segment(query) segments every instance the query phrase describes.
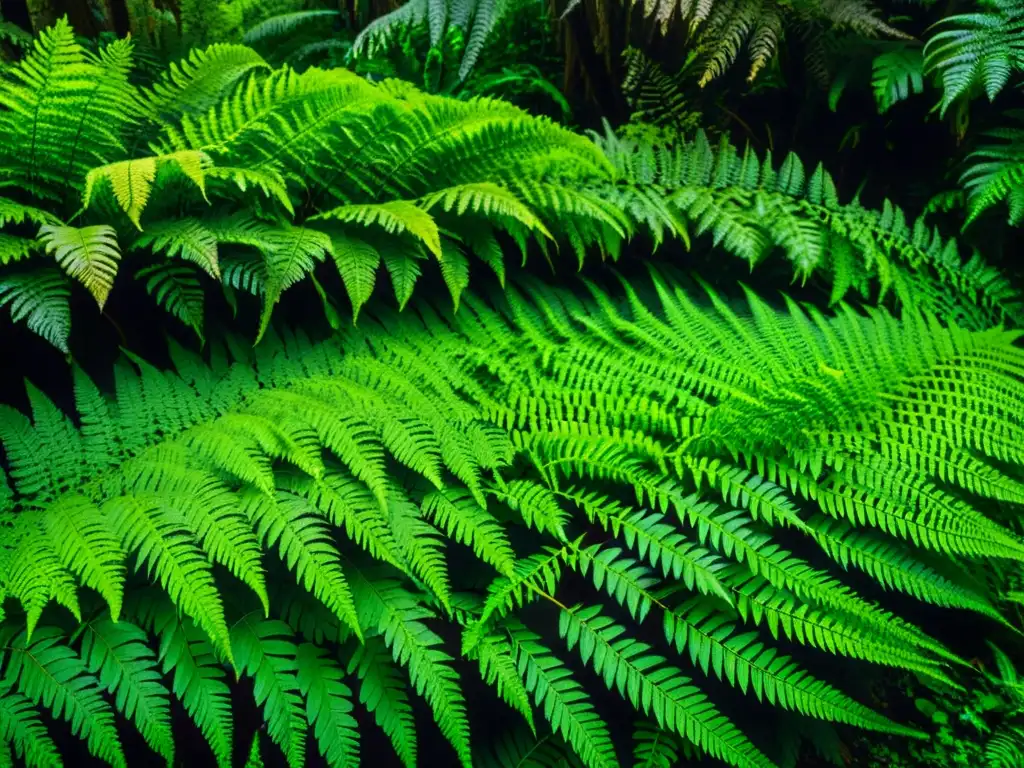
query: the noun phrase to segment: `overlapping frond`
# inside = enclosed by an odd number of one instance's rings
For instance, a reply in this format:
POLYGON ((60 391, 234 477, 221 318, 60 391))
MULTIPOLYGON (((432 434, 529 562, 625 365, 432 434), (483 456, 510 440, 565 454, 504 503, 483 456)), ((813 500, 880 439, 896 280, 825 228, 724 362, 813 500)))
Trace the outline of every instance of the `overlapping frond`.
MULTIPOLYGON (((1007 319, 1018 323, 1024 312, 1015 288, 997 270, 985 266, 976 256, 965 262, 955 241, 944 237, 922 219, 910 222, 902 210, 886 200, 881 210, 866 209, 856 201, 841 204, 832 178, 821 165, 809 172, 792 153, 777 166, 770 153, 762 159, 748 147, 742 153, 724 139, 714 148, 703 134, 676 147, 656 147, 616 136, 609 130, 598 141, 617 170, 617 183, 601 188, 602 195, 651 232, 657 244, 667 235, 688 238, 689 231, 710 236, 715 246, 731 252, 755 266, 775 250, 783 251, 801 280, 817 272, 827 273, 832 284, 832 302, 840 302, 851 289, 865 295, 892 291, 905 306, 952 314, 957 321, 978 329, 1007 319)), ((990 197, 1000 186, 993 180, 984 190, 990 197)))
POLYGON ((943 90, 941 109, 944 114, 956 101, 984 92, 990 101, 1006 86, 1012 73, 1024 69, 1024 10, 1017 2, 999 0, 971 13, 949 15, 939 21, 927 41, 924 51, 926 73, 936 73, 941 80, 943 90))

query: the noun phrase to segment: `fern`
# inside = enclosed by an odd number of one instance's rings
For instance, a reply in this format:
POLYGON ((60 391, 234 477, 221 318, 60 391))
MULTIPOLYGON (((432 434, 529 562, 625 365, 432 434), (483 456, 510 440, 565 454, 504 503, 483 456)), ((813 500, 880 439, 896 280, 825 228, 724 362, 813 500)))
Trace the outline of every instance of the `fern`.
POLYGON ((537 706, 543 708, 553 731, 561 736, 572 748, 586 766, 612 766, 618 764, 607 727, 596 712, 587 696, 565 665, 538 641, 539 637, 517 622, 510 622, 507 629, 514 660, 527 688, 534 696, 537 706))
POLYGON ((231 644, 240 670, 254 677, 256 704, 263 706, 269 735, 284 753, 289 765, 301 767, 304 763, 306 724, 298 692, 297 663, 294 659, 296 649, 288 640, 291 634, 289 628, 281 622, 267 621, 250 613, 238 621, 232 629, 231 644))
POLYGON ((146 278, 145 289, 164 310, 175 317, 194 330, 199 338, 203 339, 204 306, 205 295, 194 270, 187 266, 171 264, 156 264, 138 271, 138 279, 146 278))
POLYGON ((421 256, 434 257, 456 303, 469 282, 471 260, 477 257, 503 276, 504 260, 490 233, 506 231, 526 249, 528 240, 568 242, 577 250, 592 243, 613 251, 629 227, 618 211, 579 188, 578 180, 609 173, 603 154, 587 139, 497 100, 464 101, 428 96, 393 81, 376 86, 346 70, 272 68, 254 50, 223 42, 192 51, 147 87, 135 85, 132 44, 114 41, 95 55, 77 42, 63 20, 40 38, 35 52, 0 78, 0 104, 5 135, 3 188, 18 191, 0 201, 0 226, 31 222, 41 225, 38 244, 20 233, 0 233, 2 279, 33 281, 47 290, 17 303, 15 317, 63 349, 68 348, 68 316, 49 277, 22 278, 8 269, 30 267, 44 248, 105 307, 126 246, 158 304, 202 336, 203 285, 179 265, 166 266, 162 256, 192 261, 229 291, 238 287, 263 299, 256 339, 264 337, 281 295, 303 279, 323 287, 314 273, 330 254, 347 286, 355 318, 369 297, 381 266, 390 273, 400 306, 408 302, 423 268, 421 256), (82 209, 69 207, 81 193, 82 209))
POLYGON ((101 695, 96 678, 88 673, 85 662, 61 641, 61 633, 54 628, 43 628, 30 640, 24 631, 16 635, 7 631, 3 637, 4 680, 6 685, 14 688, 27 699, 50 710, 55 717, 68 720, 74 733, 84 739, 93 753, 115 767, 126 765, 124 754, 115 729, 113 711, 101 695))
POLYGON ((40 231, 40 238, 48 253, 52 253, 57 262, 69 276, 78 280, 91 292, 102 310, 113 284, 121 254, 114 230, 107 226, 81 228, 44 225, 40 231))
POLYGON ((343 672, 327 656, 323 649, 307 643, 299 646, 296 653, 297 681, 300 692, 307 700, 306 711, 307 719, 313 728, 321 753, 330 766, 358 765, 359 760, 357 723, 352 716, 351 691, 341 681, 343 672))
MULTIPOLYGON (((674 24, 685 28, 696 41, 696 49, 701 54, 699 84, 703 87, 713 79, 722 75, 737 58, 744 45, 749 49, 751 62, 747 79, 753 80, 773 56, 787 26, 801 26, 820 31, 821 26, 852 29, 859 34, 870 37, 881 35, 906 37, 881 18, 878 9, 863 0, 807 0, 793 4, 776 2, 772 0, 745 0, 714 2, 694 2, 690 0, 649 0, 642 5, 643 17, 652 20, 666 35, 674 24)), ((570 12, 580 3, 576 0, 569 5, 570 12)))
POLYGON ((377 724, 383 728, 389 737, 402 764, 408 767, 415 766, 417 753, 416 734, 412 711, 402 681, 382 641, 376 638, 369 638, 352 658, 348 672, 354 672, 360 679, 360 701, 375 717, 377 724))
POLYGON ((392 584, 364 581, 361 585, 359 602, 365 612, 361 621, 383 633, 396 661, 408 668, 410 681, 415 690, 425 697, 444 736, 454 748, 461 764, 470 765, 469 728, 466 718, 466 706, 457 681, 457 675, 446 663, 451 659, 436 647, 441 640, 421 622, 431 614, 392 584))
POLYGON ((950 15, 940 20, 924 49, 926 73, 937 73, 941 79, 943 90, 941 109, 943 114, 958 100, 971 97, 976 92, 983 91, 990 101, 1006 86, 1012 73, 1022 68, 1024 45, 1021 26, 1021 9, 1014 2, 993 2, 987 9, 971 13, 950 15))
POLYGON ((589 296, 522 280, 486 300, 467 290, 457 313, 446 299, 417 300, 411 312, 364 307, 361 321, 319 342, 269 329, 261 345, 211 340, 203 356, 171 344, 172 373, 132 356, 115 367, 112 398, 75 370, 75 419, 34 388, 26 390, 30 415, 0 410, 0 432, 11 491, 0 498, 5 533, 0 575, 7 599, 0 627, 0 735, 17 755, 50 755, 45 711, 67 721, 92 755, 117 765, 124 763, 119 731, 136 731, 162 761, 173 755, 169 697, 178 698, 222 767, 233 760, 232 700, 251 691, 275 748, 296 768, 314 746, 329 765, 350 765, 359 759, 358 707, 373 716, 404 765, 415 765, 422 752, 412 697, 422 698, 458 764, 559 759, 591 766, 624 763, 591 699, 595 682, 611 691, 609 717, 628 709, 646 720, 636 740, 637 762, 657 766, 692 747, 739 767, 773 765, 744 729, 745 715, 725 716, 715 703, 717 680, 746 696, 758 719, 781 712, 903 736, 917 736, 806 669, 807 646, 854 670, 870 663, 951 683, 962 660, 899 612, 862 596, 845 583, 844 568, 856 567, 885 586, 944 609, 965 609, 1004 624, 984 578, 992 560, 1022 560, 1024 543, 989 512, 1024 500, 1020 480, 1024 362, 1014 331, 969 331, 906 308, 900 321, 880 309, 862 313, 843 307, 830 317, 792 302, 776 309, 749 292, 745 301, 657 276, 612 290, 588 283, 589 296), (469 668, 533 733, 485 746, 462 683, 469 668), (551 651, 558 638, 526 628, 552 626, 557 614, 561 639, 597 677, 579 675, 551 651), (600 606, 602 592, 623 609, 614 621, 600 606))
POLYGON ((429 29, 431 47, 437 46, 449 25, 462 31, 466 41, 459 69, 459 78, 465 80, 473 69, 482 51, 500 22, 509 11, 510 4, 501 0, 484 0, 472 3, 456 3, 449 0, 410 0, 398 8, 375 19, 362 30, 353 43, 352 54, 358 56, 373 52, 389 43, 400 29, 425 24, 429 29))
POLYGON ((59 270, 51 268, 30 273, 10 274, 0 280, 0 307, 10 307, 12 322, 24 321, 29 329, 66 354, 68 353, 68 341, 71 330, 70 289, 67 278, 59 270))
POLYGON ((161 683, 155 656, 146 644, 146 633, 128 622, 115 623, 107 619, 100 619, 81 625, 82 656, 88 670, 97 676, 100 685, 114 695, 117 709, 127 717, 131 717, 150 747, 170 764, 174 762, 174 742, 170 727, 169 694, 161 683))
POLYGON ((872 64, 872 85, 879 112, 884 114, 896 103, 906 100, 913 94, 921 94, 924 89, 923 68, 924 64, 922 50, 903 42, 875 57, 872 64))
POLYGON ((1007 203, 1009 224, 1018 226, 1024 218, 1024 193, 1021 143, 1024 138, 1024 131, 1016 125, 1022 115, 1012 110, 1005 115, 1012 121, 1010 125, 990 130, 985 135, 987 142, 982 144, 967 156, 965 169, 960 178, 960 183, 966 193, 966 203, 968 211, 967 224, 971 223, 987 210, 1001 203, 1007 203))
POLYGON ((955 241, 945 239, 921 220, 910 223, 901 210, 886 200, 880 212, 863 208, 857 201, 841 205, 832 177, 820 166, 809 174, 797 156, 789 155, 778 168, 769 154, 763 160, 748 148, 742 154, 724 139, 714 149, 703 134, 677 148, 658 148, 616 136, 608 129, 604 137, 595 137, 619 172, 617 183, 601 188, 599 193, 653 233, 657 243, 667 233, 688 240, 690 225, 699 234, 708 234, 713 243, 756 266, 777 248, 787 256, 801 280, 820 270, 829 274, 833 285, 832 302, 838 303, 852 288, 870 294, 869 283, 877 281, 881 296, 891 290, 904 305, 933 311, 951 309, 956 320, 979 328, 1019 314, 1021 303, 1004 277, 978 260, 963 262, 955 241))

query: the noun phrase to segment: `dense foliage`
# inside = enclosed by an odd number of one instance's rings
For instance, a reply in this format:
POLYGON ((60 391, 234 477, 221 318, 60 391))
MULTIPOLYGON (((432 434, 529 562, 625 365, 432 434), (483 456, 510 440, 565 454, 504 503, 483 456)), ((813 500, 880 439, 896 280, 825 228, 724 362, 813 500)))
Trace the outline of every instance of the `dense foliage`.
POLYGON ((1022 9, 1007 1, 895 10, 858 1, 658 3, 411 0, 399 5, 298 0, 31 0, 4 6, 0 25, 0 305, 5 363, 0 414, 0 765, 280 765, 645 766, 981 765, 1008 768, 1024 760, 1020 637, 1024 629, 1024 362, 1021 272, 1008 255, 1024 214, 1020 116, 1003 106, 1023 67, 1022 9))

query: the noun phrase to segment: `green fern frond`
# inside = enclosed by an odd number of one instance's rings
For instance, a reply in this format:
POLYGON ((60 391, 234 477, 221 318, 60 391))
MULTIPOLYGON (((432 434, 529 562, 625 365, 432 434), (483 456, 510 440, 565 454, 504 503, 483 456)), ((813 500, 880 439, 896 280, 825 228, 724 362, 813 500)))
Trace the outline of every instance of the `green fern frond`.
POLYGON ((279 492, 275 497, 250 492, 243 502, 243 506, 251 524, 264 547, 278 547, 281 557, 295 573, 298 582, 333 612, 341 622, 361 638, 361 630, 357 617, 351 589, 331 540, 328 527, 303 498, 279 492))
POLYGON ((911 94, 921 94, 924 89, 923 71, 924 65, 923 53, 920 48, 903 43, 875 57, 872 64, 872 84, 879 113, 885 113, 896 103, 908 99, 911 94))
POLYGON ((183 114, 197 113, 206 110, 231 88, 249 74, 268 68, 267 63, 254 51, 244 46, 219 43, 204 49, 193 49, 187 58, 171 64, 160 80, 144 91, 143 107, 147 116, 159 122, 172 122, 183 114))
POLYGON ((103 164, 123 152, 122 137, 137 113, 133 90, 129 84, 133 44, 128 40, 116 41, 103 49, 98 57, 88 52, 76 42, 72 28, 64 17, 42 33, 34 43, 32 51, 16 66, 4 71, 0 77, 0 102, 5 108, 0 115, 0 130, 6 138, 0 152, 5 169, 4 182, 25 187, 41 197, 58 198, 69 187, 78 188, 89 168, 103 164))
POLYGON ((66 354, 69 352, 68 343, 71 328, 70 287, 66 276, 57 269, 45 269, 34 272, 10 274, 0 278, 0 308, 10 306, 12 322, 24 321, 29 329, 66 354))
POLYGON ((553 732, 560 735, 588 768, 611 768, 619 765, 607 727, 594 708, 585 692, 564 663, 538 642, 539 637, 516 621, 508 621, 506 628, 516 665, 528 691, 533 694, 536 705, 543 710, 553 732))
POLYGON ((1011 768, 1024 760, 1024 728, 1011 724, 1003 727, 991 738, 985 746, 984 758, 986 762, 986 768, 1011 768))
POLYGON ((175 747, 171 727, 169 693, 162 684, 156 658, 146 643, 146 633, 127 621, 114 622, 105 617, 82 625, 80 629, 82 657, 89 672, 96 675, 100 686, 114 695, 118 710, 134 721, 149 746, 170 765, 174 762, 175 747))
POLYGON ((247 45, 255 45, 293 32, 310 22, 322 21, 337 17, 340 12, 336 10, 325 9, 321 10, 303 10, 273 15, 246 29, 241 40, 247 45))
POLYGON ((380 638, 368 637, 353 656, 348 667, 349 674, 355 673, 360 680, 359 700, 374 716, 377 723, 389 737, 402 764, 408 768, 416 767, 417 749, 416 730, 411 706, 405 691, 405 686, 384 643, 380 638))
POLYGON ((971 13, 946 16, 937 23, 924 48, 925 70, 926 74, 937 73, 941 79, 943 88, 941 111, 943 115, 955 101, 970 96, 974 90, 983 90, 991 102, 1008 82, 1011 74, 1024 68, 1024 33, 1020 8, 1014 2, 995 2, 988 8, 971 13))
POLYGON ((182 151, 170 154, 121 161, 90 170, 86 177, 83 195, 83 208, 88 208, 99 185, 109 184, 119 206, 127 215, 130 221, 141 231, 140 218, 148 203, 158 175, 163 168, 175 168, 198 187, 205 197, 205 172, 211 161, 205 153, 196 151, 182 151))
POLYGON ((426 699, 443 734, 456 751, 460 764, 467 766, 472 764, 465 702, 458 683, 458 675, 449 665, 450 657, 438 648, 441 639, 422 622, 432 614, 418 604, 411 596, 390 582, 378 582, 362 579, 356 585, 357 605, 362 626, 382 632, 396 662, 406 667, 413 688, 426 699))
POLYGON ((504 701, 524 718, 532 733, 536 733, 529 693, 524 685, 512 655, 511 646, 507 639, 498 634, 492 634, 482 640, 473 642, 471 656, 478 661, 481 677, 488 686, 494 687, 498 694, 504 701))
POLYGON ((13 691, 6 682, 0 689, 0 737, 6 748, 13 746, 14 754, 32 768, 48 766, 59 766, 63 763, 56 744, 50 737, 45 726, 29 700, 22 695, 13 691))
POLYGON ((432 254, 439 257, 441 253, 440 233, 434 220, 426 211, 411 203, 403 201, 393 201, 385 203, 343 206, 319 214, 316 218, 344 222, 356 223, 367 227, 378 226, 390 234, 408 233, 422 242, 432 254))
MULTIPOLYGON (((960 178, 960 184, 964 189, 968 211, 967 224, 971 223, 987 210, 1002 202, 1007 202, 1009 223, 1015 226, 1024 221, 1024 172, 1024 129, 1012 124, 987 131, 985 135, 986 141, 967 156, 965 169, 960 178)), ((1015 122, 1019 122, 1022 114, 1011 110, 1006 116, 1015 122)))
POLYGON ((650 721, 641 720, 636 723, 633 734, 633 768, 671 768, 677 764, 681 756, 686 754, 688 744, 681 743, 676 735, 660 728, 650 721))
POLYGON ((52 254, 59 265, 71 277, 78 280, 88 289, 102 309, 106 301, 118 271, 121 254, 114 229, 106 224, 81 228, 66 226, 43 225, 38 235, 48 254, 52 254))
POLYGON ((168 263, 152 265, 141 270, 136 275, 138 279, 146 279, 145 286, 146 290, 167 313, 175 317, 194 331, 201 341, 203 340, 204 310, 205 295, 195 271, 190 267, 178 264, 168 263))
POLYGON ((356 721, 352 715, 351 690, 342 682, 343 674, 322 648, 306 643, 299 646, 296 652, 296 678, 300 693, 306 700, 306 715, 316 737, 321 753, 331 767, 359 765, 359 734, 356 721))
POLYGON ((761 160, 749 147, 741 153, 724 139, 714 148, 701 132, 694 140, 668 149, 618 137, 607 126, 605 136, 594 136, 616 169, 616 183, 594 185, 593 191, 627 213, 631 219, 648 228, 659 242, 665 232, 687 240, 690 226, 716 244, 756 266, 776 247, 784 252, 801 278, 823 270, 834 282, 833 301, 841 300, 850 286, 876 283, 880 297, 892 290, 904 305, 933 312, 953 307, 958 320, 975 317, 980 306, 988 318, 971 324, 978 328, 1020 315, 1022 303, 1012 286, 996 272, 982 275, 960 256, 955 241, 945 239, 921 219, 909 223, 905 214, 886 200, 880 210, 867 210, 857 203, 841 204, 832 177, 820 166, 809 175, 796 155, 789 155, 777 168, 770 154, 761 160))
POLYGON ((438 490, 430 493, 423 499, 423 511, 453 539, 472 547, 479 560, 492 564, 502 575, 511 577, 515 570, 516 556, 509 543, 504 530, 496 520, 467 493, 448 490, 438 490))
POLYGON ((164 507, 159 496, 123 496, 108 501, 103 510, 104 514, 110 518, 127 550, 138 553, 139 565, 151 573, 165 590, 175 604, 180 606, 209 636, 216 647, 231 661, 232 655, 222 601, 216 588, 208 558, 191 538, 173 534, 180 530, 177 515, 164 507))
POLYGON ((286 624, 271 620, 266 620, 250 612, 237 621, 231 629, 231 646, 240 671, 253 677, 256 703, 263 708, 268 732, 271 738, 284 753, 290 768, 300 768, 304 765, 307 722, 298 691, 296 649, 290 640, 291 632, 286 624))
POLYGON ((771 762, 756 749, 729 720, 717 712, 704 695, 674 668, 664 665, 665 658, 649 653, 650 647, 643 643, 623 638, 624 629, 600 614, 600 607, 578 608, 561 611, 558 631, 571 651, 578 646, 584 664, 592 663, 596 672, 603 676, 606 686, 616 689, 640 712, 653 715, 661 727, 674 731, 710 754, 736 766, 772 766, 771 762))
POLYGON ((5 661, 4 683, 13 686, 27 699, 50 710, 56 718, 68 720, 73 733, 85 740, 91 754, 117 768, 124 768, 126 761, 116 730, 113 711, 102 696, 96 678, 89 674, 85 662, 64 643, 62 633, 54 627, 38 629, 31 641, 24 631, 16 635, 8 631, 2 636, 3 646, 0 657, 5 661))

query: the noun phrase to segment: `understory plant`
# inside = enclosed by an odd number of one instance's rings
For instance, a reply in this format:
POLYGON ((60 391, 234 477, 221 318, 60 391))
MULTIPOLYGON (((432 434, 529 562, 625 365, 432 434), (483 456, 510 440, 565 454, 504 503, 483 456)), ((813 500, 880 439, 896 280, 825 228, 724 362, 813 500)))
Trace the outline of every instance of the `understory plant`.
MULTIPOLYGON (((793 768, 821 759, 917 760, 1013 767, 1024 745, 1018 665, 1024 489, 1024 302, 1011 270, 990 264, 955 220, 847 190, 814 146, 792 154, 739 143, 703 118, 650 52, 685 42, 684 76, 720 84, 744 44, 762 78, 851 35, 900 37, 891 9, 853 1, 548 5, 416 0, 397 7, 312 0, 109 0, 90 4, 106 31, 92 40, 44 0, 27 7, 38 37, 0 34, 0 302, 8 405, 0 403, 0 766, 140 765, 351 766, 372 762, 488 768, 711 765, 793 768), (622 43, 646 34, 646 46, 625 56, 629 125, 586 118, 574 93, 557 93, 548 41, 561 46, 568 83, 574 57, 589 57, 583 91, 593 91, 622 43), (497 98, 526 89, 557 96, 562 123, 497 98), (117 351, 89 333, 86 311, 133 330, 117 351), (514 26, 516 13, 547 21, 543 46, 514 26), (67 359, 39 354, 50 343, 67 359)), ((889 115, 928 86, 942 88, 939 116, 999 95, 1016 71, 1017 9, 1001 2, 974 14, 953 14, 919 40, 852 41, 872 53, 873 103, 889 115)), ((981 156, 965 180, 970 221, 1004 199, 1016 219, 1018 174, 1010 154, 981 156)))
POLYGON ((734 766, 776 765, 745 732, 739 712, 726 713, 702 690, 715 680, 774 711, 913 737, 918 731, 875 712, 803 665, 817 654, 850 664, 878 664, 944 681, 965 662, 936 637, 844 583, 843 569, 856 569, 883 588, 996 625, 1004 622, 998 600, 968 577, 967 562, 1024 558, 1024 543, 993 517, 993 502, 1020 503, 1022 355, 1011 332, 944 327, 927 314, 842 311, 833 319, 795 305, 778 312, 750 293, 743 304, 657 277, 650 286, 578 294, 530 284, 489 301, 467 294, 459 311, 420 301, 413 314, 380 314, 322 343, 295 334, 265 339, 253 353, 238 345, 212 348, 209 362, 175 346, 173 374, 134 359, 115 369, 116 400, 76 370, 76 421, 30 387, 31 417, 5 408, 0 429, 13 487, 6 497, 3 734, 31 764, 49 764, 57 751, 38 712, 66 720, 91 753, 113 765, 126 764, 118 730, 136 728, 156 754, 173 759, 168 697, 178 697, 222 766, 232 755, 230 679, 249 677, 271 739, 292 767, 304 764, 308 738, 332 766, 355 761, 360 734, 351 711, 362 706, 384 730, 403 764, 417 764, 417 723, 409 700, 422 696, 458 763, 470 765, 477 746, 464 691, 465 659, 536 737, 571 752, 585 765, 620 765, 610 729, 592 697, 598 679, 645 723, 637 735, 665 732, 664 750, 682 742, 734 766), (786 542, 798 539, 819 552, 797 555, 786 542))

